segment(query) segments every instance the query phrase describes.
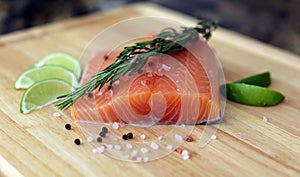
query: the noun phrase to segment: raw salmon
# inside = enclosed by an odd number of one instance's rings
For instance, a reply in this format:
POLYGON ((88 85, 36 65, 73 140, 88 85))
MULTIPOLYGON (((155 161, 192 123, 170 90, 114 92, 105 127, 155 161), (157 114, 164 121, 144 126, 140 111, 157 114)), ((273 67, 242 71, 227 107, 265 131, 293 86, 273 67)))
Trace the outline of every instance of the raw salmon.
MULTIPOLYGON (((157 124, 196 124, 213 121, 220 119, 220 108, 217 64, 215 63, 216 59, 212 51, 205 42, 199 40, 198 42, 179 52, 170 55, 166 55, 159 57, 150 57, 143 68, 141 73, 137 73, 131 76, 125 75, 113 84, 113 89, 108 90, 107 85, 100 90, 96 89, 90 97, 86 96, 78 100, 71 108, 72 118, 76 121, 81 121, 95 123, 105 123, 122 122, 130 124, 144 124, 148 125, 157 124)), ((89 60, 82 78, 81 84, 85 83, 90 79, 91 75, 103 69, 114 62, 119 53, 118 51, 109 52, 104 51, 89 60), (109 54, 108 60, 103 58, 105 54, 109 54)))

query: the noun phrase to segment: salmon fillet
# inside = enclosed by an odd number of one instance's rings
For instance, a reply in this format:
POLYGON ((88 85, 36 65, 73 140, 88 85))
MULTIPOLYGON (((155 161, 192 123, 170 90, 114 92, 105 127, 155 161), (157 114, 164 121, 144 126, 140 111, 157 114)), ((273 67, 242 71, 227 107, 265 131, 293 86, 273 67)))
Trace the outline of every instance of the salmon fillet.
MULTIPOLYGON (((81 121, 95 123, 105 123, 122 122, 130 124, 144 124, 148 125, 153 124, 196 124, 213 121, 220 119, 220 106, 218 84, 218 71, 215 57, 213 53, 206 43, 199 40, 198 42, 175 54, 149 58, 141 73, 137 73, 131 76, 123 76, 118 81, 113 84, 113 89, 108 90, 107 85, 100 90, 96 89, 90 97, 86 96, 78 100, 71 108, 72 118, 76 121, 81 121)), ((109 52, 104 51, 89 60, 82 77, 81 84, 85 83, 90 79, 91 75, 103 69, 114 62, 119 53, 118 51, 109 52), (105 60, 103 56, 109 53, 109 58, 105 60)))

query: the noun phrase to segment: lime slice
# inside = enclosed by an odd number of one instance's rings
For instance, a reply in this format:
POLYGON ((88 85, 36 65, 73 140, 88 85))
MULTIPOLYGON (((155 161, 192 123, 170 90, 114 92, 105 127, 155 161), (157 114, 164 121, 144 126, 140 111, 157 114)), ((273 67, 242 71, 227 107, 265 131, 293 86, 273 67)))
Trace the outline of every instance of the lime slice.
POLYGON ((38 82, 34 84, 25 91, 22 97, 20 105, 20 112, 24 114, 26 114, 33 110, 39 109, 44 107, 56 101, 58 96, 69 93, 72 91, 72 86, 66 82, 65 81, 57 80, 47 80, 39 82, 38 82))
POLYGON ((79 84, 78 83, 77 79, 73 73, 66 69, 62 67, 56 66, 45 66, 41 67, 37 67, 29 69, 22 73, 17 79, 14 84, 15 89, 26 89, 28 88, 35 83, 41 81, 51 79, 56 79, 65 81, 71 85, 75 87, 79 84))
POLYGON ((254 106, 271 106, 276 105, 283 101, 285 97, 279 92, 263 87, 252 85, 241 83, 228 83, 230 84, 226 84, 227 98, 230 100, 243 104, 254 106))
POLYGON ((234 83, 243 83, 253 85, 261 86, 266 87, 270 85, 271 83, 270 72, 265 72, 263 73, 262 73, 251 76, 248 77, 237 81, 234 83))
POLYGON ((81 75, 81 67, 79 62, 73 57, 67 54, 63 53, 54 53, 50 54, 41 59, 41 60, 34 65, 37 67, 39 67, 47 65, 51 65, 60 66, 65 68, 73 72, 77 79, 79 80, 81 75))

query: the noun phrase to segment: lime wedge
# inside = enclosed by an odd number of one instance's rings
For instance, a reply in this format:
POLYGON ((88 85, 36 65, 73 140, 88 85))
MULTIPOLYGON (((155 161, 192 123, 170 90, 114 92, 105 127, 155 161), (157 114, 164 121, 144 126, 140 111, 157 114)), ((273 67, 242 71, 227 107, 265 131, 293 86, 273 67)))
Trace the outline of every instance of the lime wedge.
POLYGON ((250 76, 246 78, 236 81, 235 83, 243 83, 247 84, 260 86, 265 87, 269 86, 271 83, 270 72, 265 72, 263 73, 262 73, 250 76))
POLYGON ((226 84, 226 89, 227 95, 226 95, 229 100, 243 104, 254 106, 271 106, 276 105, 283 101, 285 97, 279 92, 263 87, 252 85, 241 83, 230 83, 226 84))
POLYGON ((67 54, 63 53, 51 53, 43 58, 38 62, 34 65, 37 67, 39 67, 47 65, 51 65, 60 66, 65 68, 73 72, 77 79, 79 80, 81 75, 81 67, 79 62, 73 57, 67 54))
POLYGON ((57 80, 47 80, 39 82, 38 82, 34 84, 25 91, 22 97, 20 105, 20 112, 24 114, 26 114, 33 110, 39 109, 44 107, 56 101, 58 96, 69 93, 72 91, 72 86, 66 82, 65 81, 57 80))
POLYGON ((15 89, 26 89, 28 88, 35 83, 38 82, 45 80, 52 79, 56 79, 65 81, 71 85, 75 87, 78 85, 78 81, 74 74, 70 71, 62 67, 56 66, 45 66, 41 67, 35 67, 27 70, 20 75, 17 79, 14 84, 15 89))

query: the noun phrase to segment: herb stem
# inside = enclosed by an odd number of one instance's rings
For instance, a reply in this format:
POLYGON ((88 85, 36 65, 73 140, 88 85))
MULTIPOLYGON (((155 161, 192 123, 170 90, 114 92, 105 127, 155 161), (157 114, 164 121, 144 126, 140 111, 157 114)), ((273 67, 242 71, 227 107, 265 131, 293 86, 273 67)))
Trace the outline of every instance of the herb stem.
POLYGON ((153 40, 149 40, 138 42, 131 46, 126 46, 122 52, 117 56, 115 62, 111 64, 103 70, 96 73, 92 75, 90 80, 83 85, 79 87, 74 89, 71 93, 57 97, 63 100, 54 105, 60 109, 65 110, 71 107, 76 101, 82 97, 91 93, 97 88, 100 90, 107 83, 111 84, 108 86, 111 88, 113 83, 123 76, 127 74, 130 76, 136 73, 141 71, 142 67, 146 64, 150 56, 156 56, 162 53, 165 54, 169 54, 181 51, 187 46, 196 42, 201 38, 207 41, 211 36, 211 32, 215 30, 217 26, 216 22, 208 21, 199 21, 195 27, 182 27, 181 34, 172 28, 166 28, 162 30, 159 34, 157 34, 153 40))

